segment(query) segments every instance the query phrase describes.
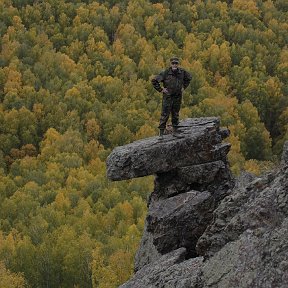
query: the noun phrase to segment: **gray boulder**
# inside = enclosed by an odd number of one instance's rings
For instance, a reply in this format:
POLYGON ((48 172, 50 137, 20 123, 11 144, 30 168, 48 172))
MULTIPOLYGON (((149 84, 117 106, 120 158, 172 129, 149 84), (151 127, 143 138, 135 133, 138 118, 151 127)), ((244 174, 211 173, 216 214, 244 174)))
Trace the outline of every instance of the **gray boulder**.
POLYGON ((200 238, 197 244, 197 252, 206 259, 205 264, 202 268, 203 271, 202 278, 205 287, 278 287, 288 287, 288 237, 288 166, 283 166, 278 169, 256 178, 245 186, 237 184, 230 195, 225 198, 214 212, 214 219, 200 238))
POLYGON ((197 250, 198 254, 211 257, 216 252, 222 248, 226 243, 237 240, 242 233, 248 229, 266 229, 271 224, 276 225, 274 222, 280 220, 281 213, 276 213, 280 206, 274 201, 282 197, 286 200, 285 192, 280 187, 279 178, 278 178, 270 173, 264 176, 256 178, 245 187, 236 185, 230 195, 223 199, 217 208, 214 212, 213 220, 206 230, 200 238, 197 244, 197 250))
POLYGON ((229 168, 229 164, 222 162, 227 160, 223 156, 222 160, 202 164, 180 167, 168 172, 156 174, 155 183, 155 187, 150 199, 165 199, 191 190, 204 191, 209 191, 215 198, 219 197, 223 198, 223 194, 229 188, 233 187, 233 178, 229 168))
POLYGON ((282 167, 277 170, 256 178, 246 186, 236 185, 229 195, 223 199, 213 214, 213 220, 199 239, 196 247, 200 256, 190 259, 187 252, 175 261, 174 252, 186 251, 181 248, 166 254, 139 270, 133 278, 133 282, 128 281, 126 287, 134 287, 141 288, 148 287, 209 288, 228 288, 232 287, 255 288, 267 287, 284 288, 288 287, 288 189, 288 167, 282 167), (162 263, 173 263, 168 267, 164 265, 164 270, 169 272, 170 277, 160 269, 162 263), (141 282, 141 278, 150 279, 141 282))
POLYGON ((280 288, 288 287, 288 245, 287 241, 288 233, 288 220, 286 217, 279 226, 261 231, 257 229, 246 229, 234 242, 228 242, 225 246, 206 261, 202 268, 202 279, 203 287, 226 288, 234 287, 253 288, 271 287, 280 288))
POLYGON ((122 288, 156 288, 154 287, 163 288, 186 288, 197 287, 201 273, 201 269, 203 258, 201 257, 185 260, 186 254, 185 248, 180 248, 165 255, 157 259, 153 264, 147 265, 133 276, 134 277, 124 284, 119 287, 122 288))
POLYGON ((188 257, 196 257, 195 247, 198 239, 203 233, 207 224, 212 220, 212 213, 214 209, 215 201, 209 192, 203 192, 191 191, 160 201, 154 202, 150 205, 148 214, 146 220, 144 235, 135 259, 135 271, 152 262, 158 257, 181 247, 186 247, 188 257))

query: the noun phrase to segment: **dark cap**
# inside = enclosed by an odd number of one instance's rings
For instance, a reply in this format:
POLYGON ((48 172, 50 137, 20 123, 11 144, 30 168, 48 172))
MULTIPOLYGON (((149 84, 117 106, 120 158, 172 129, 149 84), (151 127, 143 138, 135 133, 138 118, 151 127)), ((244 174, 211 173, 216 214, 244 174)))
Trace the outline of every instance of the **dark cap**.
POLYGON ((173 62, 178 62, 179 63, 180 62, 178 57, 174 57, 170 58, 170 63, 173 62))

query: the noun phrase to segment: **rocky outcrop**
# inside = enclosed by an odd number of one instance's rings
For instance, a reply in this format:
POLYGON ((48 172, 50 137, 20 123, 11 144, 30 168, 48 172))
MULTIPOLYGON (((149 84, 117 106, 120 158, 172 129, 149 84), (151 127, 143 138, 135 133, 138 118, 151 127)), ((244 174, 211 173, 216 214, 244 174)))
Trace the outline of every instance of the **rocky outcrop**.
MULTIPOLYGON (((161 145, 167 146, 169 141, 175 142, 182 141, 180 147, 185 147, 184 143, 189 143, 195 147, 201 147, 209 150, 198 150, 204 163, 200 163, 188 155, 183 163, 178 162, 169 171, 166 165, 159 165, 159 171, 155 171, 156 167, 145 170, 155 173, 155 187, 148 202, 149 207, 143 237, 135 261, 135 275, 120 288, 142 288, 147 287, 172 288, 210 287, 214 288, 247 287, 273 287, 280 288, 288 287, 288 156, 288 142, 285 144, 280 167, 260 177, 256 177, 245 172, 237 180, 235 186, 230 172, 224 150, 215 157, 215 146, 219 147, 225 130, 220 130, 218 120, 214 118, 203 118, 201 119, 190 119, 185 123, 191 123, 184 138, 175 139, 168 135, 163 143, 154 138, 148 141, 159 141, 151 149, 159 149, 158 157, 165 157, 161 152, 161 145), (204 145, 200 143, 204 138, 212 140, 204 145), (214 134, 204 137, 200 131, 214 134), (192 129, 192 123, 196 125, 198 129, 192 129), (211 156, 208 162, 207 154, 211 156)), ((125 177, 138 174, 130 167, 125 167, 126 171, 121 177, 125 177)), ((193 152, 187 148, 176 153, 188 151, 193 152)), ((176 143, 170 143, 171 147, 176 143)), ((135 165, 130 161, 130 165, 135 165)))
POLYGON ((213 213, 213 219, 197 242, 196 247, 198 257, 188 259, 179 257, 176 265, 172 258, 183 252, 182 248, 166 254, 138 271, 131 280, 121 286, 122 288, 131 287, 135 288, 154 287, 166 288, 171 287, 184 288, 193 287, 214 288, 247 287, 255 288, 270 287, 281 288, 288 287, 288 196, 288 151, 288 142, 286 142, 284 148, 280 167, 260 177, 256 177, 246 173, 236 180, 236 184, 229 194, 220 203, 213 213), (172 274, 172 270, 176 274, 174 284, 170 285, 170 279, 157 268, 161 266, 162 261, 170 264, 164 267, 172 274), (165 279, 161 282, 157 281, 161 278, 165 279), (140 274, 147 271, 145 276, 140 274), (132 282, 134 286, 129 286, 132 282), (169 262, 170 256, 172 262, 169 262))
POLYGON ((201 277, 201 271, 199 268, 202 264, 203 258, 201 257, 185 260, 186 252, 185 248, 180 248, 176 250, 164 255, 153 262, 153 265, 146 265, 145 267, 135 274, 133 278, 128 282, 119 287, 124 288, 150 288, 155 287, 164 288, 187 288, 196 287, 200 281, 201 277))
POLYGON ((213 212, 222 198, 227 195, 229 190, 234 184, 227 161, 227 154, 230 147, 230 143, 222 143, 223 138, 227 137, 230 132, 226 129, 219 129, 219 118, 212 117, 183 120, 180 124, 178 137, 171 135, 165 135, 163 141, 157 137, 153 137, 139 141, 114 149, 107 160, 107 175, 112 180, 119 180, 155 174, 155 186, 148 202, 148 210, 143 237, 135 261, 135 272, 146 268, 163 256, 181 248, 185 250, 185 258, 192 258, 197 256, 196 245, 198 240, 203 234, 208 225, 212 220, 213 212))
POLYGON ((198 118, 196 119, 187 119, 181 122, 178 129, 180 138, 174 137, 171 134, 165 135, 163 140, 160 140, 159 137, 153 137, 137 141, 127 145, 115 148, 109 156, 107 160, 107 175, 110 180, 120 180, 127 179, 160 173, 167 172, 180 167, 205 163, 220 160, 224 158, 229 150, 230 145, 226 143, 222 144, 222 137, 227 135, 227 129, 220 130, 219 125, 219 119, 215 118, 198 118))
MULTIPOLYGON (((208 191, 200 193, 197 191, 189 191, 167 199, 152 202, 150 206, 146 221, 147 232, 153 235, 153 243, 157 249, 157 251, 163 255, 180 247, 190 248, 189 254, 195 255, 195 249, 198 238, 202 235, 209 220, 211 220, 215 200, 208 191)), ((139 254, 138 258, 142 258, 139 254)))
POLYGON ((221 201, 220 205, 214 212, 214 218, 212 222, 198 241, 196 248, 199 254, 204 256, 205 260, 201 268, 202 272, 201 280, 204 287, 288 287, 288 243, 287 239, 288 233, 288 164, 285 160, 285 155, 288 151, 284 149, 282 160, 282 166, 275 170, 260 177, 254 178, 247 186, 236 185, 231 194, 221 201))

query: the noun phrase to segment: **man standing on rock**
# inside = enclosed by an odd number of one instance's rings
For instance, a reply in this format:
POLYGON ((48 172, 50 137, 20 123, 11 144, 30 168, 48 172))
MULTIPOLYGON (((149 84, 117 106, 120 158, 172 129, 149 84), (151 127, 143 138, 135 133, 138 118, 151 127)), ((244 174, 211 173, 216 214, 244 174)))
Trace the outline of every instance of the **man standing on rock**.
POLYGON ((170 113, 171 113, 172 117, 173 135, 176 136, 177 129, 179 122, 179 114, 182 98, 182 91, 187 88, 192 78, 190 74, 182 68, 179 67, 179 58, 173 56, 170 60, 171 66, 167 69, 163 71, 152 79, 152 83, 155 89, 159 92, 163 92, 162 106, 162 110, 161 114, 160 123, 158 127, 160 131, 159 134, 160 138, 162 139, 170 113), (162 88, 160 82, 164 83, 162 88))

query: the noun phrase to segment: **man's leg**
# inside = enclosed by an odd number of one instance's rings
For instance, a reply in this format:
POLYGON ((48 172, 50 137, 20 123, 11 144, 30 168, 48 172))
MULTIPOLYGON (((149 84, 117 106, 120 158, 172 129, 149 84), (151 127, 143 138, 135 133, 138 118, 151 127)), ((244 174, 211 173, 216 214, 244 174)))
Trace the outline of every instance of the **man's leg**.
POLYGON ((171 109, 172 119, 172 124, 173 128, 177 129, 177 127, 179 123, 179 113, 181 105, 182 98, 182 94, 177 94, 179 95, 173 95, 173 101, 171 109))
POLYGON ((163 94, 162 104, 162 108, 160 120, 160 124, 159 124, 158 128, 163 131, 166 129, 166 124, 169 118, 170 112, 171 114, 172 103, 172 99, 170 95, 163 94))

